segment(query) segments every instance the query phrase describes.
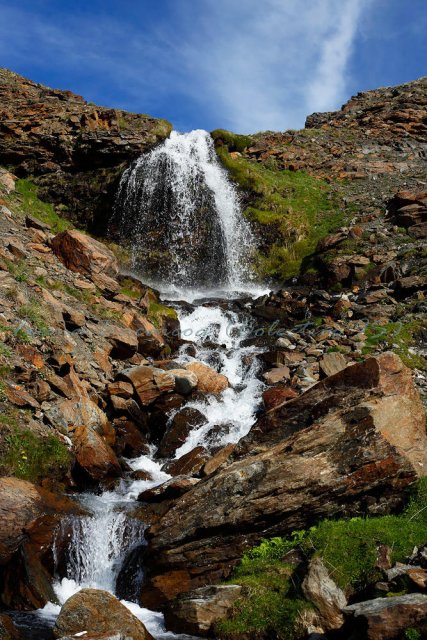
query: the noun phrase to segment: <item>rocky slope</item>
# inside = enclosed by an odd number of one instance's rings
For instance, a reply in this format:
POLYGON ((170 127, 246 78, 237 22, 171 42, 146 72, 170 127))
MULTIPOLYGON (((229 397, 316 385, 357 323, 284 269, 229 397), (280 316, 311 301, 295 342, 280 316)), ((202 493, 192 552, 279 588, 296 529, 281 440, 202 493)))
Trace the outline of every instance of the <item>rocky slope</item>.
MULTIPOLYGON (((262 299, 220 303, 254 318, 256 330, 248 342, 263 348, 260 376, 266 385, 256 425, 239 444, 208 448, 199 446, 177 459, 172 458, 200 417, 187 401, 228 390, 229 379, 201 362, 179 365, 174 359, 182 341, 176 311, 160 302, 157 292, 120 273, 120 250, 72 227, 62 214, 101 234, 111 210, 111 192, 125 164, 169 134, 169 125, 152 118, 97 108, 67 92, 50 90, 3 70, 0 74, 0 163, 0 223, 0 599, 3 608, 34 609, 55 598, 52 588, 54 531, 63 515, 82 512, 73 495, 110 488, 131 472, 124 458, 139 456, 156 444, 172 479, 139 495, 134 515, 150 525, 144 563, 148 572, 140 595, 142 605, 165 610, 169 626, 177 631, 228 638, 305 638, 312 632, 343 638, 418 638, 427 632, 426 489, 427 441, 423 403, 427 389, 425 132, 426 81, 360 94, 336 113, 312 115, 304 131, 241 136, 215 131, 218 153, 242 189, 246 212, 260 235, 259 269, 277 279, 298 276, 262 299)), ((68 600, 54 630, 57 637, 89 630, 88 638, 112 632, 137 638, 150 636, 108 593, 88 590, 68 600), (114 630, 97 609, 114 608, 114 630)), ((0 632, 15 637, 11 619, 1 615, 0 632)), ((124 598, 129 565, 119 579, 124 598)), ((61 561, 68 554, 65 546, 56 550, 61 561)))
POLYGON ((26 79, 6 69, 0 69, 0 163, 12 169, 19 177, 36 176, 44 198, 60 207, 66 216, 101 234, 107 224, 119 178, 129 161, 146 151, 168 136, 172 128, 168 122, 145 115, 130 113, 122 110, 103 108, 86 102, 82 97, 67 91, 52 89, 26 79))

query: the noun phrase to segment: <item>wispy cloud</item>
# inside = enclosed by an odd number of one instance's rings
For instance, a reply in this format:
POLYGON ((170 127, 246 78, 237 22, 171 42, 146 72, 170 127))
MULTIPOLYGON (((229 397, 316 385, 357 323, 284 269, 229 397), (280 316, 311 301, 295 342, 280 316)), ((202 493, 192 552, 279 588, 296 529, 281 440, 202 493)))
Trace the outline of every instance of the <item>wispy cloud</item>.
POLYGON ((164 115, 166 111, 178 126, 221 126, 243 132, 270 129, 282 129, 302 126, 306 115, 312 111, 336 108, 346 97, 346 71, 359 21, 369 0, 262 0, 181 0, 165 0, 168 9, 155 21, 147 25, 145 8, 133 2, 133 12, 124 11, 119 21, 109 15, 108 6, 115 3, 105 0, 105 11, 89 20, 77 12, 70 15, 41 12, 40 7, 59 6, 54 1, 32 5, 23 1, 20 6, 0 4, 0 59, 17 68, 36 69, 39 77, 54 76, 64 88, 70 86, 101 102, 164 115))

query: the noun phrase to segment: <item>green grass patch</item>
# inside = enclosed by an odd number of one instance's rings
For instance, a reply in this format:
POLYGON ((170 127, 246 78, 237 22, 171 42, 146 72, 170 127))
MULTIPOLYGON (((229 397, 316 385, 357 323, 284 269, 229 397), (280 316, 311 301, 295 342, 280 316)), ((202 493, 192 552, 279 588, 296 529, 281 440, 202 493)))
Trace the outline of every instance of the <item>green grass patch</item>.
POLYGON ((267 561, 257 558, 246 562, 236 569, 231 582, 235 584, 241 584, 245 590, 245 596, 236 602, 230 618, 220 621, 216 626, 215 630, 218 637, 223 638, 236 634, 259 634, 263 637, 273 637, 279 640, 291 640, 298 636, 296 630, 298 618, 304 610, 311 608, 310 604, 301 597, 296 597, 290 577, 292 570, 289 566, 278 560, 267 561))
POLYGON ((383 326, 377 325, 368 325, 365 331, 367 338, 363 352, 366 355, 373 353, 381 348, 385 350, 391 350, 400 356, 405 365, 411 368, 415 368, 423 370, 427 370, 427 361, 425 357, 411 352, 411 348, 416 344, 417 334, 423 329, 427 328, 425 321, 417 320, 412 320, 408 322, 395 322, 389 323, 383 326))
POLYGON ((255 140, 250 136, 238 134, 222 129, 218 129, 211 132, 211 136, 214 141, 221 140, 228 149, 230 151, 236 151, 241 152, 245 149, 253 145, 255 140))
POLYGON ((164 321, 168 319, 175 320, 178 318, 176 310, 172 308, 162 304, 156 301, 150 301, 147 313, 148 318, 156 328, 162 331, 164 321))
POLYGON ((37 482, 46 477, 58 477, 65 474, 70 465, 70 455, 65 444, 54 435, 43 437, 37 435, 29 429, 23 429, 15 426, 8 435, 4 436, 4 452, 1 465, 7 474, 32 482, 37 482))
POLYGON ((60 232, 73 227, 71 222, 63 218, 57 213, 52 205, 41 200, 38 196, 38 187, 29 179, 18 179, 15 184, 15 193, 9 197, 17 204, 21 213, 30 215, 49 225, 54 233, 60 232))
POLYGON ((243 158, 232 158, 225 147, 220 147, 217 152, 223 164, 229 171, 233 180, 253 194, 252 203, 245 210, 246 217, 257 227, 262 238, 267 238, 269 247, 268 252, 257 256, 257 270, 261 276, 285 279, 299 273, 304 259, 313 253, 319 240, 344 224, 347 215, 337 206, 335 194, 327 183, 302 171, 276 170, 268 168, 263 164, 243 158))

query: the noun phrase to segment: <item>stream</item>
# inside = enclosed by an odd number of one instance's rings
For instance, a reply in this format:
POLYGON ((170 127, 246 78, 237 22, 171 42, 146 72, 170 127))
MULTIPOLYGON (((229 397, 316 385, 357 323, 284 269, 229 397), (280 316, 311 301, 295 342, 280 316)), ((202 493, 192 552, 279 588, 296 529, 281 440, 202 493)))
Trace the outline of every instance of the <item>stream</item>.
MULTIPOLYGON (((257 358, 261 350, 248 339, 253 335, 254 323, 247 308, 249 300, 266 292, 256 285, 246 266, 253 242, 249 227, 242 217, 238 197, 225 172, 219 164, 209 134, 198 131, 187 134, 174 134, 160 147, 143 157, 124 174, 118 198, 123 233, 133 238, 134 272, 144 282, 149 282, 161 291, 163 299, 177 310, 183 338, 186 342, 173 359, 183 364, 193 360, 205 363, 228 378, 230 386, 220 394, 200 396, 184 405, 199 410, 204 420, 194 427, 186 440, 174 455, 178 458, 200 445, 212 450, 237 441, 248 433, 254 422, 264 386, 257 376, 261 367, 257 358), (197 278, 194 274, 204 266, 188 257, 192 244, 182 243, 195 225, 203 223, 193 218, 198 215, 192 195, 199 185, 210 194, 207 198, 216 221, 211 227, 217 235, 213 244, 222 248, 217 257, 226 264, 212 270, 214 275, 221 274, 220 280, 213 283, 206 277, 197 278), (168 240, 172 261, 177 268, 160 273, 155 283, 148 265, 145 270, 141 254, 142 237, 148 225, 153 228, 153 207, 157 207, 156 218, 169 228, 168 240), (165 181, 173 187, 173 206, 180 214, 172 216, 169 197, 163 207, 155 186, 165 181)), ((48 603, 43 609, 31 614, 14 614, 15 623, 22 628, 27 638, 50 639, 51 629, 63 603, 80 589, 88 587, 103 589, 120 596, 118 584, 121 569, 129 555, 144 546, 144 523, 131 516, 139 494, 171 478, 162 468, 167 461, 156 458, 156 447, 152 446, 149 454, 126 460, 131 471, 147 471, 149 480, 134 480, 126 476, 115 489, 98 495, 87 493, 77 497, 90 515, 66 517, 57 532, 58 548, 65 538, 68 550, 65 566, 57 557, 57 577, 53 586, 59 603, 48 603)), ((144 566, 134 566, 123 602, 143 623, 156 639, 181 637, 166 631, 162 614, 142 608, 138 605, 138 594, 144 578, 144 566)), ((213 256, 209 254, 206 268, 211 270, 213 256)))

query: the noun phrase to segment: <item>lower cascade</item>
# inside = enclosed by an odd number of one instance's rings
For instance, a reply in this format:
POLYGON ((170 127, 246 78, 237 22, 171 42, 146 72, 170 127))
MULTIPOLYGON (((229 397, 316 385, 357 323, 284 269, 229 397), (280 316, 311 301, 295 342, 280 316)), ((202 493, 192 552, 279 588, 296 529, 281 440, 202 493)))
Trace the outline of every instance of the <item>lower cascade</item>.
MULTIPOLYGON (((184 342, 174 360, 184 366, 193 362, 204 363, 228 378, 229 386, 220 392, 188 401, 185 406, 199 416, 186 439, 174 453, 175 460, 200 446, 210 451, 230 443, 235 443, 248 433, 254 421, 264 385, 257 377, 260 367, 257 357, 260 349, 248 340, 254 328, 253 319, 235 299, 259 294, 249 267, 249 258, 254 245, 251 231, 241 212, 237 193, 216 158, 212 141, 206 131, 194 131, 187 134, 173 133, 165 143, 142 157, 123 174, 112 225, 117 227, 123 242, 132 245, 133 273, 146 283, 155 281, 165 300, 176 309, 184 342)), ((143 554, 145 524, 132 515, 141 492, 161 484, 173 477, 161 468, 169 461, 152 445, 149 454, 126 460, 130 471, 118 486, 99 495, 85 493, 78 499, 89 515, 64 517, 57 531, 54 552, 57 578, 53 586, 57 599, 38 612, 38 617, 51 627, 65 601, 83 588, 103 589, 115 595, 140 619, 155 638, 179 637, 166 631, 162 614, 138 606, 138 593, 144 579, 143 554), (137 471, 145 473, 146 479, 133 479, 137 471)), ((170 410, 169 423, 173 420, 176 410, 170 410)))

